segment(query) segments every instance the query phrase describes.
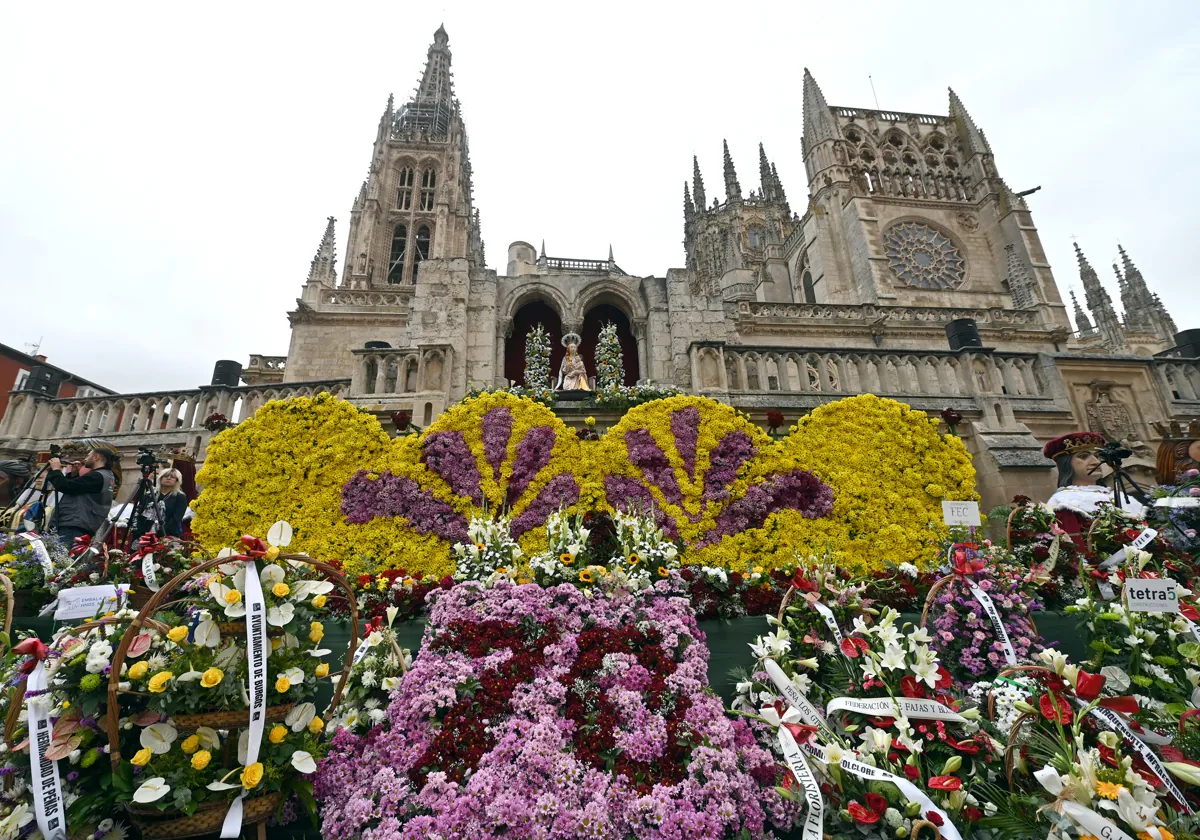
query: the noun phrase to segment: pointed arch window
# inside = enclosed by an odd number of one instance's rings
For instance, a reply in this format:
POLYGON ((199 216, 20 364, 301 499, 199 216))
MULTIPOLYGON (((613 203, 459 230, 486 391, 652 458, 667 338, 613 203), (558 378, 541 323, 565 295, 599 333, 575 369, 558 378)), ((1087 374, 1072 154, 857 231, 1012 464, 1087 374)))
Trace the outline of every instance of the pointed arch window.
POLYGON ((815 290, 812 277, 810 271, 806 269, 803 273, 802 278, 802 286, 803 302, 811 304, 816 303, 815 296, 815 290))
POLYGON ((388 284, 399 284, 403 282, 403 278, 407 245, 407 227, 403 224, 397 224, 394 229, 389 258, 387 280, 388 284))
POLYGON ((414 284, 417 280, 420 264, 429 258, 430 245, 431 239, 431 232, 428 225, 423 224, 418 227, 416 234, 416 248, 413 259, 412 278, 414 284))
POLYGON ((397 198, 397 209, 402 210, 410 210, 412 206, 413 191, 415 176, 413 168, 409 167, 402 167, 399 172, 399 178, 397 198))
POLYGON ((423 172, 421 184, 420 207, 419 209, 423 211, 432 211, 434 208, 434 201, 436 182, 436 171, 432 168, 428 168, 423 172))

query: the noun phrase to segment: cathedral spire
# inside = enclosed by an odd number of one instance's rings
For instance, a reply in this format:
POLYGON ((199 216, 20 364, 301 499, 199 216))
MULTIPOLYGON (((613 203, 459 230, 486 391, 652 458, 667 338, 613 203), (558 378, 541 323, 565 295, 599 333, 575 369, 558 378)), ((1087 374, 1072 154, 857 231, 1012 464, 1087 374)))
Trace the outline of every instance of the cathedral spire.
POLYGON ((1111 298, 1100 282, 1096 273, 1079 247, 1077 242, 1074 245, 1079 265, 1080 278, 1083 284, 1087 306, 1095 319, 1095 325, 1105 347, 1112 351, 1124 350, 1126 346, 1120 322, 1113 307, 1111 298))
POLYGON ((838 139, 838 133, 832 119, 830 110, 820 88, 809 70, 805 67, 803 81, 803 126, 802 145, 804 154, 821 142, 838 139))
POLYGON ((689 187, 685 179, 684 186, 684 210, 685 222, 689 222, 694 217, 695 209, 689 187))
POLYGON ((740 202, 742 197, 740 184, 739 184, 733 162, 728 147, 727 141, 723 140, 723 160, 724 176, 727 202, 740 202))
POLYGON ((327 225, 316 254, 311 262, 308 282, 332 286, 336 285, 336 261, 335 218, 331 215, 327 221, 327 225))
POLYGON ((1069 293, 1074 307, 1074 317, 1077 331, 1080 335, 1089 334, 1093 331, 1092 324, 1077 299, 1074 289, 1070 289, 1069 293))
POLYGON ((401 131, 419 130, 432 137, 439 138, 449 134, 452 117, 456 108, 451 70, 451 53, 448 47, 448 36, 444 27, 440 26, 434 34, 434 41, 429 48, 425 67, 420 81, 412 99, 401 111, 399 122, 401 131))
POLYGON ((1117 245, 1124 269, 1124 278, 1130 302, 1125 302, 1125 290, 1122 295, 1127 323, 1131 320, 1146 327, 1154 329, 1163 341, 1172 342, 1176 330, 1175 323, 1157 296, 1151 292, 1141 272, 1132 261, 1122 245, 1117 245))
POLYGON ((1133 295, 1131 287, 1126 276, 1122 274, 1121 270, 1117 264, 1113 262, 1112 266, 1117 279, 1124 317, 1125 326, 1135 326, 1141 324, 1141 309, 1133 295))
POLYGON ((772 177, 776 193, 775 199, 784 205, 785 210, 790 211, 787 200, 786 195, 777 171, 776 165, 772 163, 771 166, 772 177))
POLYGON ((698 163, 698 159, 694 154, 693 163, 693 194, 697 211, 704 212, 707 208, 706 199, 702 176, 698 163))
POLYGON ((760 187, 762 198, 769 200, 774 198, 774 182, 771 170, 771 165, 765 153, 763 144, 760 140, 759 149, 760 187))
POLYGON ((1009 289, 1014 305, 1018 309, 1025 309, 1034 307, 1036 303, 1036 283, 1017 253, 1015 243, 1009 243, 1005 247, 1007 262, 1007 278, 1009 289))
POLYGON ((956 123, 961 138, 968 153, 993 154, 984 133, 976 125, 958 96, 953 90, 949 88, 949 115, 956 123))

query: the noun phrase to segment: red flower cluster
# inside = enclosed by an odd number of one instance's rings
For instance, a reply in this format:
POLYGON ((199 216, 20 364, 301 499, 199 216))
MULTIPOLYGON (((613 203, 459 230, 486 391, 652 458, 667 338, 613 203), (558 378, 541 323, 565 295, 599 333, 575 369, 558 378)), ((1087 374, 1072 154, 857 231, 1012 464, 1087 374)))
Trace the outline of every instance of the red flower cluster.
POLYGON ((666 679, 676 670, 676 663, 660 645, 661 639, 656 629, 644 632, 634 627, 624 627, 617 629, 592 628, 578 635, 579 653, 571 670, 559 680, 569 691, 564 715, 575 723, 573 742, 579 758, 598 769, 618 773, 629 779, 641 794, 649 794, 657 783, 677 784, 686 777, 692 739, 692 734, 684 719, 691 704, 685 696, 677 695, 667 688, 666 679), (605 656, 614 653, 632 654, 650 674, 650 681, 641 691, 649 709, 664 716, 667 728, 666 751, 664 757, 654 762, 635 761, 616 747, 615 739, 617 722, 615 709, 598 686, 595 675, 603 666, 605 656))
POLYGON ((478 682, 460 689, 460 699, 447 711, 440 730, 408 774, 418 788, 423 786, 429 772, 436 768, 445 772, 450 782, 462 783, 486 753, 494 747, 495 738, 488 733, 488 722, 509 713, 511 697, 517 687, 532 680, 536 669, 544 660, 544 648, 558 641, 558 630, 552 622, 538 626, 491 620, 479 622, 454 621, 431 640, 430 650, 453 650, 477 659, 499 649, 511 649, 513 656, 497 667, 483 672, 478 682))

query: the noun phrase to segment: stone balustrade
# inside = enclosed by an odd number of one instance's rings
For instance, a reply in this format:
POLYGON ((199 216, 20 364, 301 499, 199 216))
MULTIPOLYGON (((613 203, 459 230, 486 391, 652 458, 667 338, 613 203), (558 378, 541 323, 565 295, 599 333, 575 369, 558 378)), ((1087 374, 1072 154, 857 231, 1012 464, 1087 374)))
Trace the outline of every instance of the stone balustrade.
POLYGON ((204 420, 215 412, 236 423, 249 417, 262 405, 270 400, 296 396, 310 396, 323 392, 342 396, 350 388, 347 379, 322 382, 282 383, 260 386, 206 386, 191 390, 60 399, 27 392, 14 392, 0 427, 0 447, 17 451, 44 449, 49 443, 87 438, 102 438, 124 450, 132 446, 171 446, 185 443, 198 450, 205 437, 204 420), (199 436, 193 447, 188 435, 199 436))
MULTIPOLYGON (((1163 357, 1159 357, 1154 360, 1155 371, 1165 391, 1171 398, 1173 402, 1200 403, 1200 361, 1163 357)), ((1190 411, 1195 412, 1197 407, 1191 407, 1190 411)))
POLYGON ((972 352, 839 351, 777 347, 738 347, 698 344, 691 346, 694 380, 700 384, 700 390, 750 394, 785 393, 818 396, 844 396, 868 393, 897 397, 953 397, 971 399, 980 396, 1053 397, 1036 354, 1003 354, 972 352))
POLYGON ((251 354, 249 358, 247 369, 259 370, 269 372, 285 372, 287 356, 268 356, 260 354, 251 354))
POLYGON ((943 325, 957 319, 972 318, 982 327, 994 326, 1003 327, 1038 325, 1042 323, 1041 316, 1037 310, 1019 310, 998 308, 906 307, 891 307, 872 304, 818 304, 744 301, 739 304, 738 312, 739 318, 755 320, 781 319, 794 322, 802 320, 849 321, 864 323, 889 322, 943 325))

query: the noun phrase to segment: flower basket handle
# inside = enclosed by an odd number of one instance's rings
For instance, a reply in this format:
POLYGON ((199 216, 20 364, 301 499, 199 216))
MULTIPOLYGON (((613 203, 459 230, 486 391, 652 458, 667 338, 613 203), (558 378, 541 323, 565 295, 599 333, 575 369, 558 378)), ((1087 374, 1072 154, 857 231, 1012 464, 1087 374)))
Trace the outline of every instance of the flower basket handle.
POLYGON ((793 593, 797 591, 796 586, 790 586, 782 598, 780 607, 777 616, 778 623, 782 624, 786 608, 791 600, 793 593))
POLYGON ((955 575, 951 574, 938 579, 931 586, 927 594, 924 605, 919 624, 920 627, 925 627, 932 605, 936 602, 936 598, 940 591, 948 585, 953 579, 955 575))
POLYGON ((910 837, 914 840, 921 840, 922 835, 921 832, 927 829, 932 833, 933 840, 941 840, 942 835, 937 825, 929 820, 914 820, 911 827, 910 837))
MULTIPOLYGON (((236 556, 213 558, 182 572, 166 583, 154 594, 140 611, 124 634, 114 656, 108 687, 107 725, 110 732, 117 732, 120 718, 119 697, 119 679, 129 647, 144 625, 157 629, 163 626, 151 618, 168 600, 168 595, 188 580, 221 565, 245 562, 253 564, 253 560, 240 559, 236 556)), ((327 579, 346 592, 351 612, 351 626, 350 643, 341 677, 325 716, 326 722, 337 707, 349 679, 349 674, 358 642, 358 613, 354 592, 345 578, 334 566, 303 555, 280 554, 277 559, 284 561, 293 560, 310 565, 323 573, 327 579)), ((110 736, 110 757, 114 770, 118 769, 121 761, 119 743, 110 736)))
POLYGON ((1094 556, 1095 550, 1096 528, 1100 521, 1100 517, 1093 517, 1091 522, 1088 527, 1086 538, 1087 551, 1090 558, 1094 556))
POLYGON ((1010 512, 1006 520, 1006 549, 1011 551, 1013 546, 1012 530, 1013 526, 1013 521, 1016 515, 1021 511, 1024 506, 1014 506, 1010 512))
MULTIPOLYGON (((3 630, 6 636, 11 633, 11 629, 14 606, 14 598, 12 582, 6 575, 0 574, 0 582, 3 586, 5 601, 5 612, 3 630)), ((0 650, 4 649, 0 646, 0 650)))

